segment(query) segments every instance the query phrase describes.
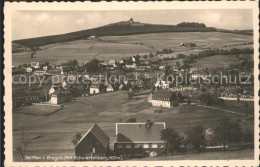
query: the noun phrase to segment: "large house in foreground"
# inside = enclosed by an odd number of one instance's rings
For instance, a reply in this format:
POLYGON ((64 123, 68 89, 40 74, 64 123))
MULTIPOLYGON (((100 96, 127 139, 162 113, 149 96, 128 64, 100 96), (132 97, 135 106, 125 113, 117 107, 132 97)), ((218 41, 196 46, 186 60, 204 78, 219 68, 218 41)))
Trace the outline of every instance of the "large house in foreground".
POLYGON ((80 140, 76 146, 75 147, 75 155, 78 156, 82 157, 91 156, 106 156, 106 153, 109 148, 109 144, 110 140, 109 138, 101 128, 96 124, 94 124, 88 131, 80 140))
POLYGON ((116 126, 116 140, 114 144, 114 149, 117 154, 122 155, 137 156, 141 156, 145 154, 150 154, 151 152, 156 153, 160 153, 164 151, 164 142, 161 138, 161 130, 165 129, 165 123, 163 122, 151 122, 148 120, 147 122, 141 123, 117 123, 116 126))

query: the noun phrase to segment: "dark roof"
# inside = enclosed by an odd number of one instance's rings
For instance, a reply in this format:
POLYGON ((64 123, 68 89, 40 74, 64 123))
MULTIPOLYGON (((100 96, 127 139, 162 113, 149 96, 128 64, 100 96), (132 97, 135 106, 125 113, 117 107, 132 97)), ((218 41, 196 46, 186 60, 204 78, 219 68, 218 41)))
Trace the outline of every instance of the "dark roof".
POLYGON ((116 125, 117 141, 115 142, 128 142, 139 143, 143 142, 145 143, 158 142, 162 142, 160 134, 162 129, 163 130, 165 127, 165 123, 163 122, 158 122, 154 123, 151 123, 151 125, 150 127, 146 127, 146 123, 117 123, 116 125))
POLYGON ((106 148, 109 143, 110 139, 109 138, 103 130, 96 124, 94 124, 88 131, 80 140, 77 145, 79 145, 79 142, 80 144, 83 139, 84 141, 84 139, 87 135, 91 134, 106 148))
POLYGON ((59 90, 54 90, 56 91, 51 94, 54 95, 61 96, 62 94, 63 93, 59 90))
POLYGON ((176 96, 175 93, 167 90, 157 90, 159 91, 155 91, 153 94, 153 98, 156 98, 158 100, 163 100, 168 99, 168 101, 171 97, 176 96))

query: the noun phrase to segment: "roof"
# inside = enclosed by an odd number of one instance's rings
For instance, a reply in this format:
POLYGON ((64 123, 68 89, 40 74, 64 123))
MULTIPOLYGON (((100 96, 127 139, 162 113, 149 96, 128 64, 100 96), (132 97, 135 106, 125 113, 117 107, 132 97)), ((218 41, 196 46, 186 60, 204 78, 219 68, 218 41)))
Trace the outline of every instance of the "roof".
POLYGON ((176 96, 174 92, 166 90, 157 90, 159 91, 155 91, 153 94, 153 98, 156 98, 158 100, 170 99, 172 96, 176 96))
POLYGON ((59 90, 55 90, 52 94, 53 95, 61 96, 62 94, 63 93, 59 90))
POLYGON ((109 64, 115 64, 117 62, 114 60, 109 60, 109 64))
POLYGON ((116 142, 121 142, 126 143, 124 142, 140 143, 145 142, 143 143, 162 142, 160 133, 165 127, 165 123, 163 122, 154 122, 150 127, 146 127, 146 123, 117 123, 116 126, 116 133, 117 137, 116 142))
POLYGON ((79 142, 80 144, 81 142, 87 135, 92 134, 106 149, 108 142, 109 144, 110 139, 109 138, 103 130, 96 124, 94 124, 87 132, 80 140, 77 145, 75 146, 76 148, 78 144, 79 146, 79 142))

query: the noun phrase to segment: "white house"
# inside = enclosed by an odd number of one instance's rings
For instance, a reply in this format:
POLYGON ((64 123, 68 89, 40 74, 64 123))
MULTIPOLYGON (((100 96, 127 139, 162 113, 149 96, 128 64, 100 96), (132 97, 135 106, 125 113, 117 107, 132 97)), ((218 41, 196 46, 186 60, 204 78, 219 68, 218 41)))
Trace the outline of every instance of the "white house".
POLYGON ((136 64, 134 63, 130 64, 126 64, 126 68, 131 69, 135 69, 136 68, 136 64))
POLYGON ((109 60, 108 64, 111 65, 113 65, 115 68, 116 64, 116 61, 114 60, 109 60))
POLYGON ((89 39, 94 40, 96 37, 97 36, 90 36, 89 39))
POLYGON ((43 70, 47 71, 48 70, 48 66, 46 65, 47 66, 43 66, 43 70))
POLYGON ((159 90, 155 92, 152 95, 152 106, 161 107, 171 108, 172 105, 173 107, 173 102, 178 100, 177 99, 177 98, 174 92, 162 90, 159 90))
POLYGON ((107 92, 113 92, 114 90, 113 86, 110 84, 109 84, 106 89, 107 92))
POLYGON ((168 89, 169 87, 169 83, 168 83, 165 81, 161 80, 157 80, 157 82, 155 84, 156 89, 158 87, 164 89, 168 89))
POLYGON ((136 58, 133 56, 132 55, 131 60, 132 62, 136 62, 136 58))
POLYGON ((51 95, 50 103, 53 104, 58 104, 66 102, 66 98, 62 93, 62 92, 58 90, 53 93, 51 95))
POLYGON ((33 70, 33 68, 29 67, 27 67, 26 70, 26 72, 32 72, 33 70))
POLYGON ((37 75, 42 76, 48 73, 44 70, 36 70, 35 72, 34 70, 34 75, 37 75))
POLYGON ((40 68, 40 63, 38 62, 31 62, 31 67, 36 68, 40 68))
POLYGON ((96 94, 100 93, 99 84, 92 84, 90 87, 90 94, 96 94))
POLYGON ((164 66, 159 66, 159 70, 165 70, 166 67, 164 66))

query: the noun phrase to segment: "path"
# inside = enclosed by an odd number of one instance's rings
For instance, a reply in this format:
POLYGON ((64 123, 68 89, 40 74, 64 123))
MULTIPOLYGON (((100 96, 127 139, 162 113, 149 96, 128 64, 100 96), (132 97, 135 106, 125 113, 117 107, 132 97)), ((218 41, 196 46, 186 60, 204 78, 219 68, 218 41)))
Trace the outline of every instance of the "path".
POLYGON ((214 107, 212 107, 201 105, 196 105, 198 106, 208 108, 222 111, 234 114, 246 116, 251 117, 253 117, 253 115, 249 115, 237 112, 223 109, 218 108, 214 107))

